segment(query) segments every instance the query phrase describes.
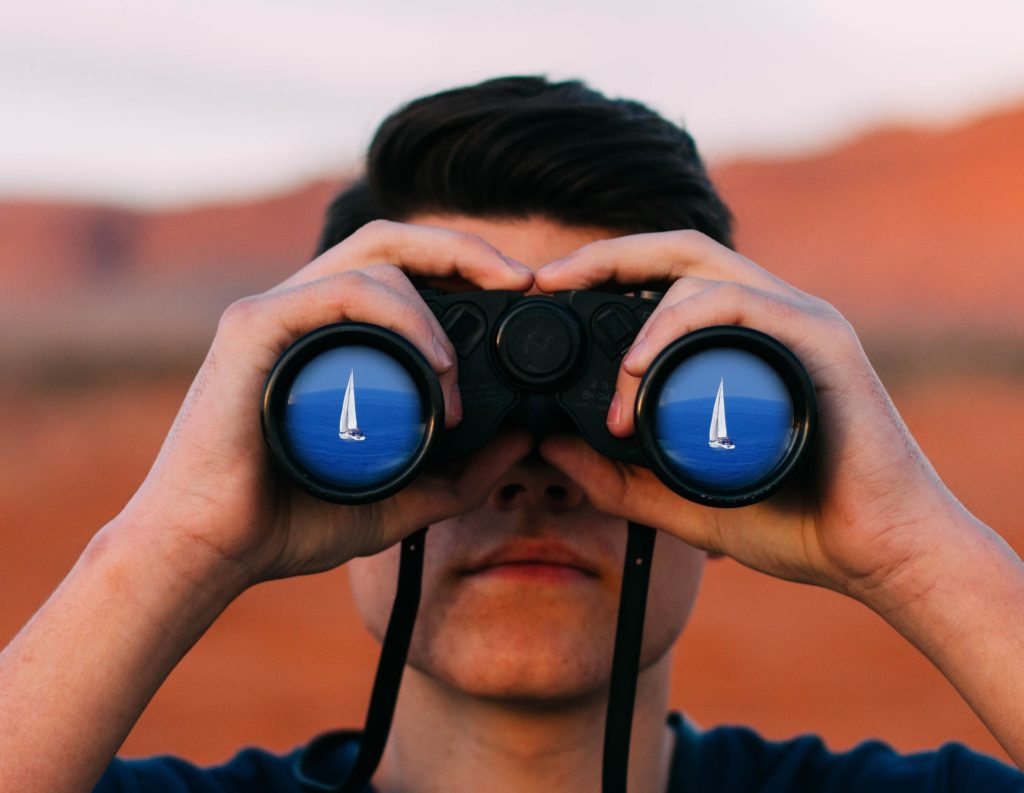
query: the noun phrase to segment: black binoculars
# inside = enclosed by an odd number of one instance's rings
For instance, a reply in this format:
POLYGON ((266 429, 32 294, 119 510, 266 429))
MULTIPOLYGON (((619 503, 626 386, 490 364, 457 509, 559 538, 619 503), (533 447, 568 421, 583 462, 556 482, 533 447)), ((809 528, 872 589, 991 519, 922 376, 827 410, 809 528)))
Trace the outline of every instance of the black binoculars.
POLYGON ((536 297, 506 290, 446 294, 434 289, 419 292, 439 321, 458 353, 458 379, 465 413, 459 426, 445 430, 443 398, 438 378, 425 358, 403 337, 377 325, 345 321, 320 328, 298 339, 283 353, 269 375, 264 394, 262 417, 265 438, 277 463, 302 488, 320 498, 339 503, 365 503, 382 499, 405 487, 425 466, 443 464, 482 447, 502 425, 526 427, 538 439, 557 432, 574 432, 607 457, 651 469, 671 489, 694 502, 717 507, 743 506, 764 499, 780 488, 806 455, 815 433, 817 414, 815 391, 801 362, 780 342, 755 330, 734 326, 706 327, 675 340, 658 355, 641 380, 634 409, 636 433, 623 439, 609 433, 606 418, 622 359, 661 297, 653 291, 627 295, 577 290, 536 297))

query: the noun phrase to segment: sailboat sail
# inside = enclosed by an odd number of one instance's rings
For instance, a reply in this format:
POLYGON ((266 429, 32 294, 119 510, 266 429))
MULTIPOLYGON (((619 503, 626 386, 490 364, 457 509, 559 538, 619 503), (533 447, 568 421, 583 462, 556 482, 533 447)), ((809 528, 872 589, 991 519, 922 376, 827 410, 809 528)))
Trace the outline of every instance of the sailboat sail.
POLYGON ((709 431, 709 445, 713 448, 732 449, 736 446, 729 437, 726 422, 724 387, 724 378, 721 378, 714 405, 709 431))
POLYGON ((364 440, 365 436, 359 428, 357 419, 354 388, 354 370, 350 370, 350 375, 344 397, 342 409, 339 421, 339 438, 346 440, 364 440))

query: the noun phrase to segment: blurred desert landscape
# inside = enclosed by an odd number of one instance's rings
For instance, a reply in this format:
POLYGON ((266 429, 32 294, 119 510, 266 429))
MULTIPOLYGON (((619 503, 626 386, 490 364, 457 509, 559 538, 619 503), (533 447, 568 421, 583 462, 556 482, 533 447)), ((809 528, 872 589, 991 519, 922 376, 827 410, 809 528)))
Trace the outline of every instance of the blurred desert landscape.
MULTIPOLYGON (((215 329, 219 314, 232 299, 269 287, 307 261, 315 244, 323 209, 342 181, 334 178, 239 204, 146 212, 112 207, 23 201, 0 204, 0 527, 0 638, 5 644, 63 577, 94 532, 119 511, 146 474, 215 329)), ((732 161, 715 165, 713 175, 736 214, 739 248, 794 285, 831 301, 852 321, 899 409, 941 476, 972 511, 1000 532, 1019 553, 1024 549, 1024 522, 1013 504, 1024 455, 1024 104, 941 130, 882 128, 826 150, 790 159, 732 161)), ((704 725, 747 722, 773 738, 818 731, 837 749, 876 736, 908 752, 954 739, 1003 757, 984 727, 927 661, 871 612, 830 592, 774 581, 725 559, 711 563, 693 620, 676 654, 674 703, 704 725)), ((361 724, 378 651, 357 620, 342 571, 259 586, 234 603, 173 674, 135 728, 124 749, 129 756, 172 751, 202 762, 218 761, 250 743, 285 750, 328 728, 361 724)))

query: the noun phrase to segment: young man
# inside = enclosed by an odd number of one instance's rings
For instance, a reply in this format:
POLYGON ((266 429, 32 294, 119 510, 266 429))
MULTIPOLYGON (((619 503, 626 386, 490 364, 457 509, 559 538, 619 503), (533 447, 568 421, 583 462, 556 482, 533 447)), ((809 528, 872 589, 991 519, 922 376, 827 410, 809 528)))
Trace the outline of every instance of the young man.
POLYGON ((1024 790, 1020 773, 956 746, 905 759, 874 743, 836 757, 811 738, 770 745, 749 731, 720 728, 693 738, 667 710, 671 647, 686 624, 707 551, 727 555, 768 574, 836 589, 874 609, 927 656, 964 696, 1019 766, 1024 759, 1024 568, 1014 553, 951 496, 917 447, 867 362, 852 329, 832 307, 782 282, 729 248, 729 214, 714 192, 688 135, 637 104, 606 99, 578 84, 512 77, 419 100, 385 121, 371 148, 366 177, 332 204, 320 256, 275 289, 229 307, 201 370, 146 481, 121 514, 98 534, 61 587, 5 651, 0 666, 0 790, 65 791, 115 790, 298 790, 288 758, 248 750, 222 769, 199 769, 173 759, 110 763, 121 741, 170 670, 233 598, 258 581, 324 570, 348 562, 357 600, 370 630, 382 636, 396 576, 398 540, 430 523, 419 616, 390 739, 373 783, 375 791, 598 791, 606 697, 627 519, 659 528, 642 654, 630 758, 630 791, 855 791, 1024 790), (609 461, 572 436, 533 441, 522 432, 505 432, 461 466, 429 472, 401 493, 375 505, 342 507, 316 501, 285 482, 270 465, 259 430, 259 400, 266 373, 290 341, 319 326, 346 318, 386 325, 413 342, 441 377, 448 426, 461 419, 455 350, 412 286, 413 282, 539 292, 655 282, 672 284, 624 361, 607 419, 613 434, 629 436, 638 380, 660 348, 690 330, 723 322, 757 328, 786 343, 806 365, 820 397, 821 430, 812 480, 750 508, 723 511, 700 507, 673 495, 649 471, 609 461))

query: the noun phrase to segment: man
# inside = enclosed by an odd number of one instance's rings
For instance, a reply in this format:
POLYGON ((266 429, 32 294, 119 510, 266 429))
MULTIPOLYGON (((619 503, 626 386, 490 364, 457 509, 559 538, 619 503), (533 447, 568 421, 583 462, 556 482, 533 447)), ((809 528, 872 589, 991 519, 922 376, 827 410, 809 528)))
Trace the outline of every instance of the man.
MULTIPOLYGON (((99 790, 298 790, 288 758, 248 750, 222 769, 202 770, 172 759, 108 763, 146 703, 179 659, 232 599, 257 581, 324 570, 348 562, 357 601, 372 632, 382 635, 396 574, 398 540, 430 523, 420 613, 390 740, 372 785, 376 791, 593 791, 600 788, 600 747, 627 519, 659 528, 630 752, 630 791, 736 791, 1023 790, 1020 773, 954 745, 931 755, 902 759, 876 743, 836 757, 811 738, 770 745, 748 731, 724 728, 693 737, 676 716, 666 723, 671 646, 684 627, 697 591, 705 552, 725 554, 773 576, 834 588, 875 610, 925 653, 970 703, 1018 765, 1024 763, 1024 568, 1015 554, 950 495, 917 447, 868 364, 852 329, 832 307, 787 285, 730 249, 729 213, 713 191, 689 136, 638 104, 606 99, 577 83, 551 84, 538 78, 508 78, 419 100, 385 121, 371 147, 366 178, 340 196, 330 208, 320 256, 278 287, 228 308, 207 357, 148 478, 121 514, 99 533, 58 591, 5 651, 0 668, 0 788, 22 791, 88 790, 100 778, 99 790), (461 419, 455 350, 416 292, 412 282, 539 292, 663 281, 672 284, 625 359, 607 417, 612 433, 629 436, 638 378, 666 343, 695 328, 728 322, 760 329, 785 342, 806 365, 821 400, 821 432, 812 479, 756 506, 724 512, 688 503, 666 489, 650 472, 604 459, 577 437, 553 437, 536 444, 522 432, 505 432, 459 467, 430 472, 399 494, 375 505, 342 507, 316 501, 288 484, 270 467, 259 431, 259 398, 267 372, 286 345, 313 328, 345 318, 386 325, 411 340, 441 377, 448 426, 461 419)), ((343 772, 351 752, 332 758, 343 772)))

